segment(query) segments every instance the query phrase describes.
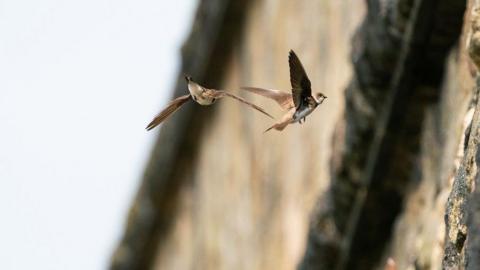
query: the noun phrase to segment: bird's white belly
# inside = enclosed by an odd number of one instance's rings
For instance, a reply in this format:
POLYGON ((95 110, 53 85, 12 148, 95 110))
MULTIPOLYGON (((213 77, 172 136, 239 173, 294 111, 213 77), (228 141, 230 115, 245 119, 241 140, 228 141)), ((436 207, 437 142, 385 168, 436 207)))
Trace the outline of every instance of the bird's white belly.
POLYGON ((193 83, 189 83, 188 88, 191 95, 194 100, 195 101, 199 104, 204 106, 213 104, 215 101, 215 99, 206 95, 206 93, 205 89, 198 85, 193 83))
POLYGON ((313 108, 307 107, 300 111, 297 111, 294 115, 294 120, 295 122, 298 121, 307 116, 315 109, 313 108))
POLYGON ((193 96, 194 99, 198 104, 203 105, 205 106, 210 105, 214 103, 215 99, 208 97, 203 97, 199 95, 197 95, 193 96))

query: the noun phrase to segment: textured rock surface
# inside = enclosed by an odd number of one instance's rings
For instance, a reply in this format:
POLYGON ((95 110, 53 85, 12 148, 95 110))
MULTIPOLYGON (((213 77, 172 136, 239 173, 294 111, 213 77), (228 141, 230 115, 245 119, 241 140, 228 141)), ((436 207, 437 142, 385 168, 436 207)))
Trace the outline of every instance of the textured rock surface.
POLYGON ((403 214, 397 219, 393 238, 389 249, 385 253, 385 257, 391 256, 396 260, 398 269, 464 269, 466 265, 464 250, 464 244, 467 237, 467 200, 470 196, 471 184, 472 172, 472 152, 473 148, 469 146, 469 135, 472 129, 472 122, 476 113, 474 95, 476 91, 475 76, 472 72, 472 65, 468 57, 467 45, 470 34, 470 24, 469 15, 472 9, 472 3, 470 3, 466 13, 462 36, 456 49, 450 54, 445 77, 439 102, 428 109, 426 121, 423 128, 422 147, 419 162, 420 166, 419 183, 412 187, 405 200, 403 214))
MULTIPOLYGON (((403 212, 397 219, 390 248, 385 252, 386 257, 394 258, 399 269, 409 269, 416 266, 420 269, 441 269, 445 234, 445 226, 444 219, 446 203, 452 187, 453 180, 463 156, 464 144, 464 132, 473 118, 473 109, 468 110, 474 84, 473 79, 469 72, 464 52, 456 50, 449 57, 446 79, 439 103, 428 108, 426 120, 423 127, 421 154, 418 160, 419 172, 417 181, 410 189, 403 205, 403 212)), ((458 48, 465 48, 463 45, 458 48)))
POLYGON ((437 105, 442 94, 445 62, 449 52, 460 37, 466 2, 458 1, 401 0, 388 2, 384 18, 379 15, 383 9, 380 1, 368 1, 368 13, 361 27, 356 33, 353 61, 355 76, 347 90, 344 122, 346 135, 339 143, 345 150, 332 152, 333 160, 338 160, 332 168, 331 183, 326 196, 320 198, 309 233, 308 249, 302 262, 302 269, 371 269, 377 266, 390 239, 394 221, 401 212, 403 201, 410 191, 410 186, 420 180, 418 175, 423 169, 418 163, 422 143, 423 124, 427 122, 428 108, 437 105), (334 236, 324 229, 325 224, 332 224, 337 232, 334 236))

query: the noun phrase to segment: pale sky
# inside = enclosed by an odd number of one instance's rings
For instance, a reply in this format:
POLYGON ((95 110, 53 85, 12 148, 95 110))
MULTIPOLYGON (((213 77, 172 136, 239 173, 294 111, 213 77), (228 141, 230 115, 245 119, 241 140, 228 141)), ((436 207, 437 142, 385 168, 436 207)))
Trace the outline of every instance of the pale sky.
POLYGON ((189 32, 196 6, 197 0, 170 1, 166 0, 85 0, 81 1, 49 0, 0 0, 0 270, 16 269, 105 269, 113 249, 122 233, 127 211, 136 190, 152 145, 158 131, 146 132, 144 127, 169 99, 180 60, 179 48, 189 32))

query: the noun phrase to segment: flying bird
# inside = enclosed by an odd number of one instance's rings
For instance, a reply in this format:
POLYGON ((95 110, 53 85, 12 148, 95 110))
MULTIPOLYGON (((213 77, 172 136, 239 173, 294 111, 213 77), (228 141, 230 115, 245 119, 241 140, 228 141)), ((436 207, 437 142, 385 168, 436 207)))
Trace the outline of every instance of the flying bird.
POLYGON ((162 122, 188 101, 193 100, 198 104, 207 106, 213 104, 218 99, 225 97, 229 97, 237 100, 259 111, 273 119, 273 117, 261 108, 237 96, 222 90, 209 89, 204 87, 193 81, 191 77, 185 76, 186 81, 188 86, 189 94, 181 96, 171 101, 167 106, 167 107, 154 117, 154 119, 147 125, 146 129, 151 130, 162 122))
POLYGON ((327 97, 319 92, 312 96, 311 83, 299 59, 293 50, 290 50, 289 55, 290 80, 292 88, 291 94, 283 91, 253 87, 241 87, 243 89, 262 96, 272 99, 278 103, 287 113, 283 116, 279 122, 268 128, 265 132, 274 129, 281 131, 289 124, 297 122, 301 123, 305 122, 306 116, 313 112, 318 105, 322 104, 327 97))

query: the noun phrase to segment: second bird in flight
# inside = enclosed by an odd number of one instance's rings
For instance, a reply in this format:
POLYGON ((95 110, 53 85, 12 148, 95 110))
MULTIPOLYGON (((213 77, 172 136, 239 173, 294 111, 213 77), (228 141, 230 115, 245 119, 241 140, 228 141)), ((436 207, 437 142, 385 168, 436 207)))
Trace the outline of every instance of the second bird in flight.
POLYGON ((184 104, 188 101, 192 99, 199 104, 207 106, 212 104, 218 99, 225 97, 230 97, 235 99, 259 111, 272 118, 272 116, 259 107, 237 96, 222 90, 209 89, 202 86, 193 81, 191 77, 185 75, 185 79, 187 80, 189 93, 191 94, 184 95, 177 98, 170 102, 165 109, 160 112, 146 127, 147 130, 151 130, 158 125, 169 116, 184 104))

